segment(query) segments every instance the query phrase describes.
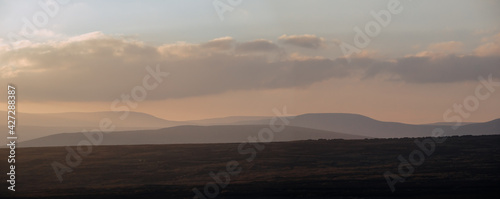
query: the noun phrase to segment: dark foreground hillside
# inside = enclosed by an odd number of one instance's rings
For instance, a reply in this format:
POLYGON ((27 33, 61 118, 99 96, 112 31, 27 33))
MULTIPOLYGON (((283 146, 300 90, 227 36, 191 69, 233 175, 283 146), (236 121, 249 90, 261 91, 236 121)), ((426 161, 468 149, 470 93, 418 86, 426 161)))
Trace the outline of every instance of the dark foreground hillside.
MULTIPOLYGON (((399 155, 408 160, 409 153, 420 148, 413 142, 424 138, 352 140, 328 140, 285 142, 257 145, 265 149, 256 153, 255 159, 248 161, 252 153, 242 154, 238 152, 238 144, 149 145, 127 146, 103 146, 93 147, 91 153, 82 159, 81 164, 73 168, 72 172, 63 174, 63 181, 59 182, 51 165, 54 160, 66 165, 65 159, 68 152, 64 147, 30 148, 17 149, 16 158, 16 192, 8 191, 6 182, 8 169, 5 160, 0 171, 3 177, 0 198, 194 198, 193 187, 203 193, 205 185, 213 186, 207 190, 218 198, 425 198, 496 198, 500 193, 500 136, 450 137, 443 143, 438 144, 430 157, 426 156, 422 164, 414 167, 414 173, 395 185, 395 192, 392 193, 383 175, 387 170, 398 175, 399 155), (233 171, 228 179, 221 173, 218 182, 210 176, 210 172, 218 173, 221 171, 233 171), (227 168, 228 162, 239 163, 238 167, 227 168), (241 168, 240 174, 230 169, 241 168), (223 188, 225 180, 231 181, 223 188)), ((247 143, 242 149, 246 152, 252 151, 255 146, 247 143)), ((8 149, 0 149, 0 157, 7 157, 8 149)))

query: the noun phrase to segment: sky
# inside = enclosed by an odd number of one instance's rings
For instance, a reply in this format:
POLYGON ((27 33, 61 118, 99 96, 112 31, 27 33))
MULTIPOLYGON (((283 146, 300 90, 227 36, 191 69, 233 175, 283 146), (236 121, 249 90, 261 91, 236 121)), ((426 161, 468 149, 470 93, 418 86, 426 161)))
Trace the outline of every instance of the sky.
MULTIPOLYGON (((170 120, 191 120, 218 117, 247 115, 252 116, 272 115, 272 108, 286 106, 289 114, 329 112, 334 113, 357 113, 380 120, 417 124, 443 121, 443 113, 476 93, 480 77, 500 82, 500 2, 483 0, 475 1, 429 1, 380 0, 374 1, 272 0, 110 1, 42 0, 38 1, 0 1, 0 85, 14 84, 18 89, 18 111, 34 113, 110 111, 125 105, 132 111, 142 112, 170 120), (123 99, 144 87, 144 80, 155 69, 169 74, 158 83, 154 77, 148 79, 149 84, 159 83, 154 89, 147 89, 143 99, 127 103, 123 99)), ((500 87, 496 87, 486 99, 478 100, 478 106, 463 120, 471 122, 481 122, 500 118, 500 87)), ((1 97, 0 110, 7 110, 6 97, 1 97)))

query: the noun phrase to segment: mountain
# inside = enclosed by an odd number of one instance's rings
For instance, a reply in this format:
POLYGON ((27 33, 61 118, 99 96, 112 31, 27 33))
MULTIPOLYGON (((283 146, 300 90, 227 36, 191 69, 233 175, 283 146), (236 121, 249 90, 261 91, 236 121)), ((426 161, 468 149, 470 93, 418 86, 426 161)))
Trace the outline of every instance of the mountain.
POLYGON ((458 135, 485 135, 496 134, 500 134, 500 119, 496 119, 488 122, 482 123, 477 123, 465 125, 456 130, 458 135))
MULTIPOLYGON (((288 125, 315 129, 329 131, 347 133, 345 134, 359 135, 376 138, 391 138, 414 137, 424 137, 432 135, 432 131, 436 128, 442 128, 445 132, 446 135, 485 135, 500 134, 500 119, 482 123, 464 123, 456 130, 452 130, 453 123, 439 123, 418 125, 393 122, 386 122, 373 119, 359 114, 341 113, 311 113, 286 118, 291 122, 288 125)), ((269 124, 269 119, 266 120, 255 120, 241 121, 233 124, 269 124)))
MULTIPOLYGON (((438 122, 434 123, 424 124, 425 125, 432 125, 447 126, 453 126, 457 124, 453 122, 438 122)), ((460 126, 471 124, 474 124, 478 122, 462 122, 460 126)))
POLYGON ((258 121, 264 121, 262 120, 268 121, 273 117, 267 116, 230 116, 228 117, 214 118, 198 120, 194 120, 188 121, 191 123, 197 125, 226 125, 231 124, 229 125, 242 124, 254 124, 258 121))
MULTIPOLYGON (((107 117, 116 127, 115 131, 128 131, 160 129, 170 127, 186 125, 197 125, 201 126, 220 125, 268 125, 271 117, 265 116, 235 116, 200 120, 186 121, 170 121, 155 117, 144 113, 132 112, 123 120, 120 119, 121 113, 107 112, 95 112, 91 113, 57 113, 45 114, 17 113, 16 119, 18 137, 20 142, 55 134, 64 133, 80 132, 85 129, 90 130, 98 128, 100 120, 107 117)), ((311 113, 290 117, 285 117, 291 122, 287 125, 326 131, 337 132, 368 137, 379 138, 421 137, 430 136, 432 131, 436 128, 441 128, 445 131, 446 135, 483 135, 500 134, 499 125, 500 125, 498 120, 482 123, 463 123, 458 130, 453 130, 450 123, 440 123, 416 125, 393 122, 388 122, 380 121, 364 116, 356 114, 340 113, 311 113)), ((0 111, 0 119, 6 120, 6 111, 0 111)), ((0 128, 6 128, 4 123, 0 128)))
MULTIPOLYGON (((23 141, 59 133, 80 132, 85 129, 90 130, 98 128, 102 119, 107 118, 116 126, 116 131, 136 130, 145 129, 156 129, 181 125, 186 125, 191 123, 186 122, 172 121, 161 119, 148 114, 136 112, 131 112, 122 120, 120 117, 123 113, 107 112, 92 112, 88 113, 80 112, 58 113, 46 113, 42 114, 17 112, 16 116, 16 131, 18 134, 19 141, 23 141)), ((0 111, 0 117, 3 121, 7 121, 7 112, 3 111, 0 111)), ((1 124, 0 128, 6 129, 6 124, 1 124)))
MULTIPOLYGON (((32 126, 20 125, 16 127, 16 136, 18 137, 18 141, 20 142, 29 140, 42 137, 61 133, 76 132, 89 131, 97 128, 94 127, 60 127, 38 126, 32 126)), ((158 128, 136 127, 116 127, 115 131, 128 131, 135 130, 154 129, 158 128)), ((0 126, 3 130, 8 128, 5 126, 0 126)))
POLYGON ((351 134, 359 135, 382 138, 399 137, 418 137, 429 136, 432 130, 438 126, 422 125, 415 125, 392 122, 383 122, 364 116, 356 114, 334 113, 318 113, 316 114, 306 114, 297 116, 291 120, 290 125, 331 131, 335 129, 335 131, 351 134))
MULTIPOLYGON (((154 130, 148 130, 130 131, 105 133, 101 145, 130 145, 153 144, 176 144, 199 143, 239 143, 247 141, 249 136, 258 137, 258 134, 262 129, 270 127, 267 125, 222 125, 220 126, 179 126, 154 130)), ((286 126, 283 131, 274 133, 273 142, 315 139, 361 139, 365 136, 359 136, 300 127, 286 126)), ((83 133, 63 133, 35 139, 19 143, 19 147, 63 146, 76 146, 81 140, 88 140, 83 133)))
MULTIPOLYGON (((98 127, 102 118, 109 118, 116 126, 123 127, 156 127, 160 128, 182 124, 186 124, 184 122, 170 121, 159 118, 148 114, 137 112, 129 112, 127 116, 123 117, 122 112, 110 112, 79 112, 57 113, 45 113, 41 114, 35 113, 16 113, 17 120, 23 125, 32 126, 65 127, 98 127)), ((2 117, 6 117, 6 112, 1 110, 2 117)))
POLYGON ((446 135, 483 135, 500 134, 500 119, 489 122, 469 124, 461 126, 458 130, 453 130, 450 125, 416 125, 393 122, 386 122, 380 121, 364 116, 355 114, 335 113, 319 113, 315 114, 306 114, 297 116, 290 120, 290 125, 322 130, 339 132, 370 137, 383 138, 417 137, 431 136, 432 131, 436 128, 442 128, 445 132, 446 135))

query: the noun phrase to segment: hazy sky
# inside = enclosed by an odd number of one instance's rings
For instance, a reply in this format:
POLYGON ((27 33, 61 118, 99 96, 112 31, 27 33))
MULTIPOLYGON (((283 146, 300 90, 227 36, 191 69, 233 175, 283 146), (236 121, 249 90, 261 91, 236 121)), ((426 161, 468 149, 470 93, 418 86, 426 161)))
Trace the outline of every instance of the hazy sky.
MULTIPOLYGON (((491 74, 495 81, 500 81, 500 1, 378 1, 244 0, 238 5, 226 0, 181 1, 71 1, 48 5, 51 1, 0 1, 0 84, 14 83, 18 88, 18 112, 109 111, 112 102, 142 84, 144 77, 148 75, 147 66, 169 73, 157 88, 147 91, 147 97, 130 110, 147 113, 170 120, 185 120, 236 115, 271 115, 273 107, 287 106, 290 114, 321 112, 358 113, 381 120, 414 123, 441 122, 445 111, 468 96, 475 94, 479 76, 487 77, 491 74), (355 53, 346 54, 340 49, 348 45, 356 47, 355 53), (378 20, 372 13, 389 13, 390 20, 383 16, 378 20), (356 45, 360 34, 369 40, 358 40, 365 45, 356 45), (219 14, 216 9, 229 9, 219 14), (366 24, 372 25, 367 31, 366 24)), ((488 99, 480 101, 478 109, 465 121, 488 121, 500 117, 500 86, 488 99)), ((0 98, 0 110, 6 110, 5 97, 0 98)))

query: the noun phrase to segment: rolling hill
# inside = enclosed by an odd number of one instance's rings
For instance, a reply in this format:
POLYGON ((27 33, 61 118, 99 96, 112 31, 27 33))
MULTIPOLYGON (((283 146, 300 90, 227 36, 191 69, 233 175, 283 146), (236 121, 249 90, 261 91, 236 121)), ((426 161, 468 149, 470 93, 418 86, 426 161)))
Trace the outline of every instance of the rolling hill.
MULTIPOLYGON (((189 124, 188 122, 171 121, 158 118, 148 114, 136 112, 131 112, 122 120, 120 117, 122 113, 106 112, 92 112, 88 113, 80 112, 58 113, 46 113, 42 114, 34 113, 21 113, 17 112, 16 116, 16 129, 19 141, 25 141, 50 135, 62 133, 76 132, 80 132, 85 129, 90 130, 98 128, 100 124, 101 119, 108 118, 116 127, 116 131, 140 130, 149 129, 156 129, 189 124)), ((7 112, 3 111, 0 111, 0 117, 3 121, 7 121, 7 112)), ((6 129, 6 124, 1 124, 0 128, 6 129)))
MULTIPOLYGON (((289 117, 290 124, 288 125, 328 131, 340 132, 348 134, 358 135, 377 138, 391 138, 414 137, 422 137, 431 136, 431 132, 436 128, 441 128, 445 131, 446 135, 487 135, 500 134, 500 119, 482 123, 464 124, 456 130, 452 129, 450 124, 436 125, 417 125, 394 122, 389 122, 379 121, 362 115, 342 113, 312 113, 310 114, 304 114, 293 117, 289 117)), ((246 123, 255 124, 265 124, 269 122, 269 120, 258 120, 256 121, 249 121, 246 123)))
MULTIPOLYGON (((238 143, 247 141, 249 136, 257 137, 260 130, 268 127, 268 125, 225 125, 221 126, 180 126, 154 130, 148 130, 130 131, 105 133, 101 145, 129 145, 152 144, 177 144, 200 143, 238 143)), ((313 139, 361 139, 366 137, 312 129, 300 127, 287 126, 283 131, 274 133, 274 137, 273 142, 302 140, 313 139)), ((61 134, 52 135, 19 143, 20 147, 62 146, 67 146, 76 145, 82 140, 87 139, 83 133, 63 133, 61 134)))
MULTIPOLYGON (((176 126, 191 125, 207 126, 220 125, 268 125, 271 117, 267 116, 235 116, 200 120, 186 121, 175 121, 165 120, 148 114, 136 112, 130 112, 128 116, 122 121, 120 118, 121 113, 107 112, 95 112, 91 113, 60 113, 44 114, 18 113, 17 118, 17 129, 19 141, 25 141, 46 136, 64 133, 80 132, 85 129, 89 130, 98 128, 101 118, 108 118, 116 127, 115 132, 161 129, 176 126)), ((431 136, 431 132, 436 128, 441 128, 445 131, 446 135, 485 135, 500 134, 500 119, 482 123, 465 123, 456 130, 451 129, 452 124, 448 123, 423 124, 419 125, 380 121, 362 115, 342 113, 310 113, 286 118, 291 122, 287 125, 332 132, 336 132, 367 137, 380 138, 421 137, 431 136)), ((0 110, 0 118, 6 118, 6 113, 0 110)), ((6 128, 5 125, 0 125, 0 128, 6 128)))

